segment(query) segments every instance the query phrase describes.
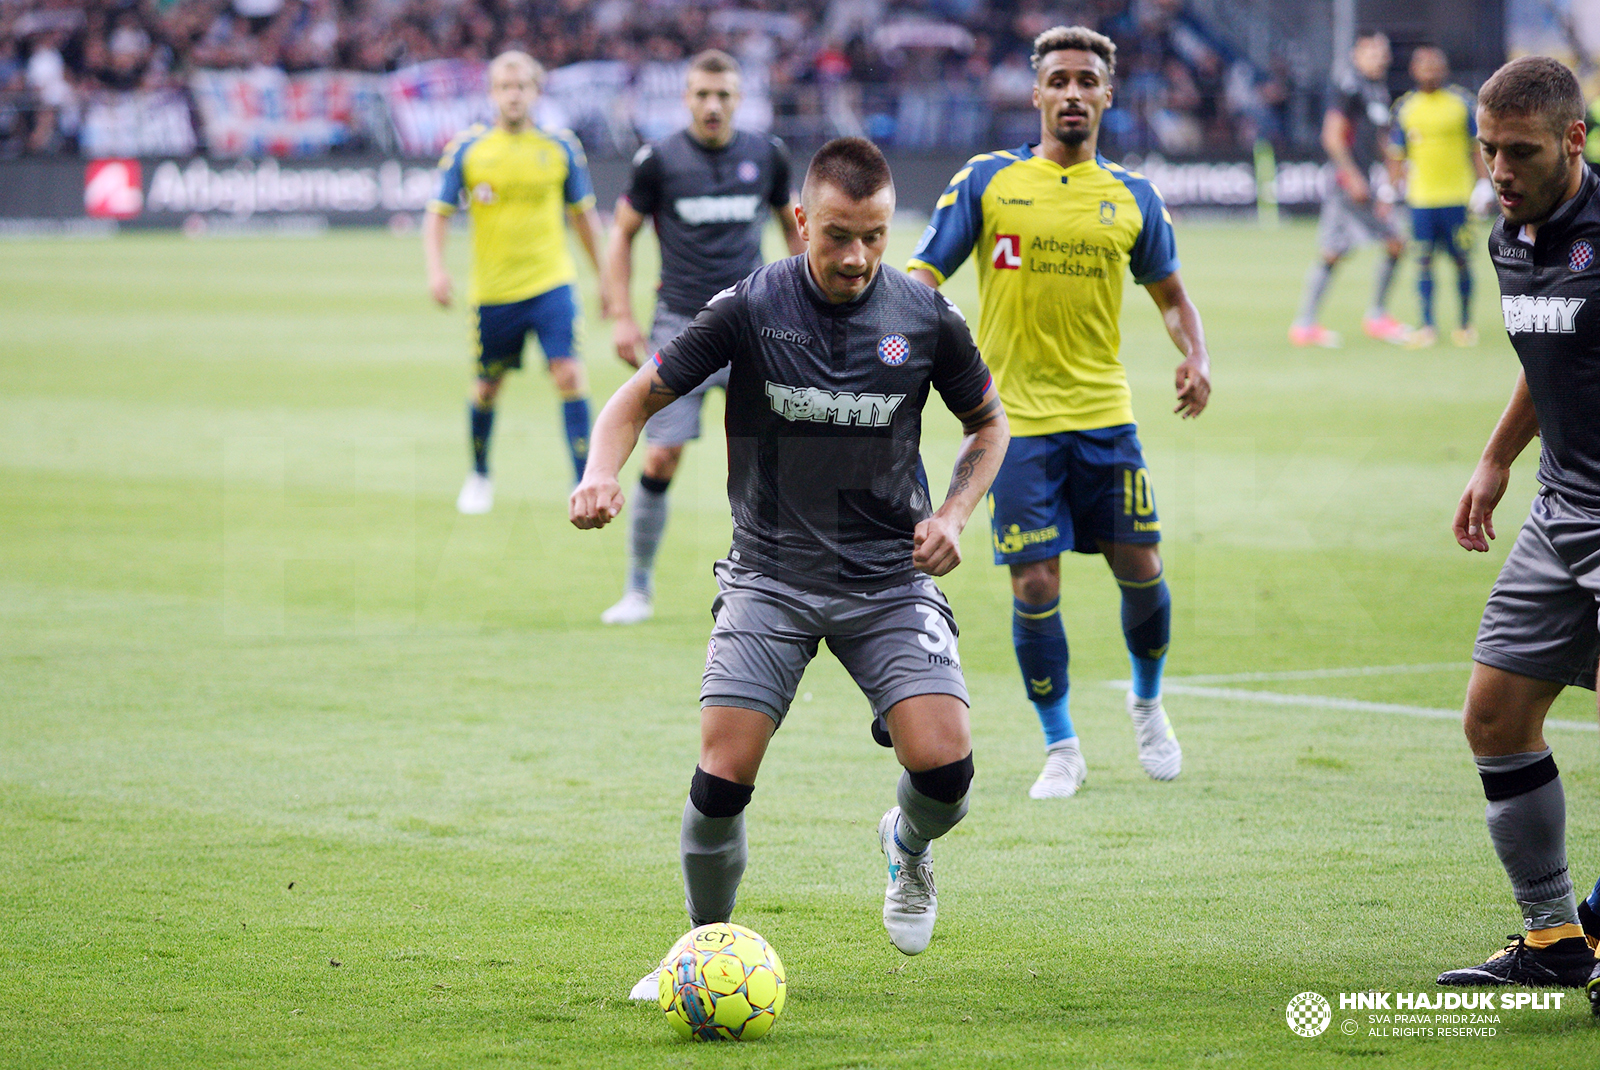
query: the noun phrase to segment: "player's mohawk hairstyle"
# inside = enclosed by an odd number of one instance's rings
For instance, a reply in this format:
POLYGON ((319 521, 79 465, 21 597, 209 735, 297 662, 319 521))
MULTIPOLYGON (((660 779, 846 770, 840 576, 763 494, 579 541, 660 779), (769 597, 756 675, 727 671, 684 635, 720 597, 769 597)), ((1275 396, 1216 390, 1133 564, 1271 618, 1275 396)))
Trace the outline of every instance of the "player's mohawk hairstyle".
POLYGON ((1584 97, 1576 77, 1570 69, 1555 59, 1544 56, 1526 56, 1508 62, 1497 70, 1479 89, 1478 104, 1482 109, 1495 115, 1511 114, 1543 117, 1557 133, 1564 132, 1572 122, 1582 120, 1585 115, 1584 97))
POLYGON ((688 70, 714 74, 732 73, 736 75, 741 74, 741 69, 737 60, 726 52, 719 49, 707 49, 693 56, 689 63, 688 70))
POLYGON ((866 200, 885 187, 893 188, 893 179, 888 163, 877 146, 867 139, 858 137, 842 137, 828 142, 817 151, 810 162, 802 189, 802 200, 807 201, 819 182, 832 185, 854 201, 866 200))
POLYGON ((1085 26, 1056 26, 1042 32, 1034 40, 1030 64, 1036 71, 1046 56, 1052 52, 1064 50, 1080 50, 1094 53, 1104 61, 1108 75, 1114 75, 1116 68, 1116 45, 1110 38, 1085 26))

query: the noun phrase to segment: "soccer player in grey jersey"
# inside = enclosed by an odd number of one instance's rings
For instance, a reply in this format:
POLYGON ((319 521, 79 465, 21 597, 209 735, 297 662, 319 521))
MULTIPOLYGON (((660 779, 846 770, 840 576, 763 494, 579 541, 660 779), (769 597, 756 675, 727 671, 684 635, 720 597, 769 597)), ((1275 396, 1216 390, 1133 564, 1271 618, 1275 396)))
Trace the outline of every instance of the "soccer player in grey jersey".
MULTIPOLYGON (((743 278, 761 264, 762 231, 769 211, 779 222, 792 255, 804 251, 793 212, 789 158, 783 143, 775 137, 735 130, 732 123, 740 102, 738 64, 724 52, 708 49, 689 62, 684 99, 692 120, 689 127, 643 149, 635 156, 628 189, 619 200, 604 257, 602 285, 606 310, 614 319, 613 338, 619 358, 637 369, 645 341, 633 316, 630 296, 632 243, 647 218, 652 220, 661 251, 660 285, 648 353, 653 354, 684 329, 710 297, 743 278)), ((650 419, 644 430, 647 446, 629 520, 629 567, 624 595, 600 616, 605 624, 638 624, 653 615, 653 562, 669 516, 667 491, 687 442, 699 438, 702 402, 709 389, 726 385, 726 371, 721 371, 650 419)))
POLYGON ((1452 527, 1461 547, 1485 553, 1494 534, 1493 513, 1506 488, 1511 464, 1537 434, 1541 439, 1539 477, 1542 487, 1490 594, 1476 640, 1463 724, 1486 793, 1489 834, 1522 912, 1525 931, 1480 966, 1448 971, 1437 978, 1441 985, 1516 984, 1589 988, 1591 1002, 1600 1014, 1600 975, 1589 938, 1600 937, 1594 909, 1600 905, 1600 886, 1587 903, 1577 903, 1565 853, 1565 791, 1542 729, 1548 708, 1567 684, 1595 689, 1600 645, 1600 294, 1600 185, 1584 166, 1584 102, 1577 80, 1565 66, 1547 57, 1523 57, 1500 68, 1479 90, 1478 135, 1502 212, 1488 240, 1500 284, 1505 325, 1523 370, 1459 503, 1452 527))
MULTIPOLYGON (((694 322, 613 396, 597 421, 588 469, 570 499, 571 520, 580 528, 604 527, 624 505, 617 474, 648 417, 725 365, 732 366, 727 389, 728 489, 734 524, 733 549, 715 569, 719 590, 701 693, 702 746, 683 817, 680 845, 689 916, 695 925, 730 919, 746 857, 743 814, 769 741, 785 716, 804 668, 824 638, 886 722, 902 773, 895 806, 879 822, 879 840, 890 866, 883 915, 891 940, 906 955, 924 951, 931 937, 937 906, 928 845, 963 818, 973 770, 967 708, 954 617, 933 579, 960 564, 960 532, 991 483, 1010 437, 998 395, 961 316, 943 295, 880 263, 896 198, 887 164, 870 141, 847 137, 824 145, 810 163, 797 216, 807 253, 762 268, 713 300, 694 322), (962 422, 965 433, 944 503, 933 511, 919 458, 921 411, 932 386, 962 422)), ((635 985, 633 998, 654 998, 655 974, 635 985)))

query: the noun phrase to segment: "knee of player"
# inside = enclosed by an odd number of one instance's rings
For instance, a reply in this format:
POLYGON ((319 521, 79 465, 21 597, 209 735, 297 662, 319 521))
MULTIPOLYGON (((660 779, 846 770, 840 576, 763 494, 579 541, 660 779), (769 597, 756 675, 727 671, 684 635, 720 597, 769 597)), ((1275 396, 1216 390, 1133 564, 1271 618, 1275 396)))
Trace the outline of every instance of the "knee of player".
POLYGON ((474 401, 479 409, 492 409, 495 405, 502 381, 498 378, 479 378, 474 393, 474 401))
POLYGON ((674 446, 648 447, 642 468, 642 475, 660 484, 660 490, 664 491, 673 478, 681 460, 683 449, 681 445, 674 446))
POLYGON ((548 366, 554 384, 564 400, 570 400, 584 394, 587 388, 582 362, 573 357, 564 357, 550 360, 548 366))
POLYGON ((701 814, 709 818, 727 818, 736 816, 744 811, 753 795, 753 785, 745 785, 708 773, 697 765, 691 784, 690 801, 701 814))
POLYGON ((1013 574, 1013 587, 1015 597, 1027 604, 1037 606, 1054 602, 1059 596, 1059 574, 1046 568, 1026 567, 1013 574))
POLYGON ((953 762, 920 772, 906 771, 912 787, 920 794, 941 803, 949 805, 957 803, 966 796, 974 774, 974 765, 970 751, 965 757, 953 762))

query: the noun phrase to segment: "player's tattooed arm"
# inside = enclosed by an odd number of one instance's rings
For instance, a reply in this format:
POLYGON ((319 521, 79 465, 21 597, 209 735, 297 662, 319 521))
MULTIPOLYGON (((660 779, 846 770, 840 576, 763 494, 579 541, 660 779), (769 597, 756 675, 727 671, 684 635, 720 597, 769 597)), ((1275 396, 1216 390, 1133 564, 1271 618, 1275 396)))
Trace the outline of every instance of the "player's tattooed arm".
POLYGON ((1175 382, 1177 405, 1173 411, 1186 419, 1199 416, 1208 403, 1211 390, 1209 357, 1199 312, 1188 296, 1178 272, 1174 271, 1165 278, 1145 286, 1161 314, 1169 336, 1184 357, 1176 369, 1175 382))
POLYGON ((933 516, 917 525, 913 541, 913 566, 931 576, 941 576, 953 570, 961 561, 959 538, 972 513, 987 492, 998 470, 1009 441, 1009 424, 992 381, 978 406, 967 412, 957 414, 965 431, 944 502, 933 516))
POLYGON ((632 451, 647 420, 679 396, 661 380, 658 365, 652 360, 620 387, 602 409, 591 432, 590 450, 582 479, 569 497, 569 520, 580 529, 603 527, 619 514, 624 503, 618 473, 632 451))

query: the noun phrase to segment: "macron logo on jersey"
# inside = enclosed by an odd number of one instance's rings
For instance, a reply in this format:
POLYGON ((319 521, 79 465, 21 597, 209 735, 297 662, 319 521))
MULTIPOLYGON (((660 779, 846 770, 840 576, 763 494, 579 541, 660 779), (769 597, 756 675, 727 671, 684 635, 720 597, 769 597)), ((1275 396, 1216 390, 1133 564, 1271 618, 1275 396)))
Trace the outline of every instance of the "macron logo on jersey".
POLYGON ((906 395, 894 395, 835 393, 815 387, 794 388, 768 381, 765 386, 773 411, 787 420, 878 427, 888 426, 895 411, 906 395))
POLYGON ((1525 295, 1502 295, 1502 309, 1506 332, 1513 335, 1521 333, 1575 333, 1575 319, 1587 298, 1532 297, 1525 295))
POLYGON ((681 198, 674 202, 674 208, 681 219, 691 225, 753 222, 758 216, 761 200, 760 195, 725 195, 681 198))
POLYGON ((1019 235, 997 234, 992 256, 993 266, 998 269, 1018 270, 1021 266, 1021 241, 1019 235))

